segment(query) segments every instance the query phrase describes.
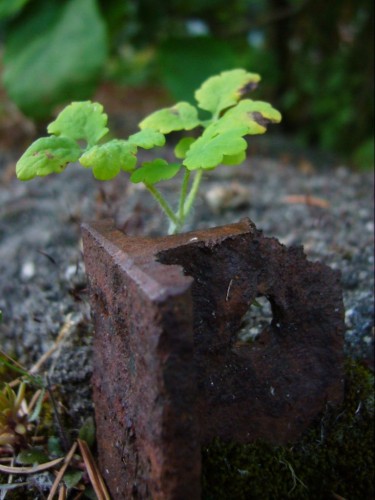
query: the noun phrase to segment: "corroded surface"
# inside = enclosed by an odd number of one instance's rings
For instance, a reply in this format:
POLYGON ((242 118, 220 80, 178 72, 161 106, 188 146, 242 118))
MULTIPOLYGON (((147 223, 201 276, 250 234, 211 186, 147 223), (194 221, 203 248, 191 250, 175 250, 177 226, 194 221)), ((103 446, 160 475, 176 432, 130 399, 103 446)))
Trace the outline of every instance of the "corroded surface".
POLYGON ((176 236, 153 239, 128 237, 106 222, 83 227, 86 269, 89 279, 95 330, 94 391, 100 464, 113 498, 197 499, 200 494, 200 446, 216 436, 247 443, 262 438, 277 444, 295 441, 327 404, 340 402, 343 394, 342 349, 344 324, 342 300, 338 273, 319 263, 308 262, 301 248, 286 248, 274 239, 264 237, 249 220, 237 224, 176 236), (272 321, 250 345, 239 341, 236 336, 244 316, 258 296, 266 296, 272 307, 272 321))

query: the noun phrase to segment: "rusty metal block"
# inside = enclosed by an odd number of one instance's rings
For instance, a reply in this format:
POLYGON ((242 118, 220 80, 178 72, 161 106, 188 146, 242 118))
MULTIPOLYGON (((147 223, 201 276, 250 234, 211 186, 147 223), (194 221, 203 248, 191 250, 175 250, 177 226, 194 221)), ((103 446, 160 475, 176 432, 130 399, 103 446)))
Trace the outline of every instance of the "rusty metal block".
POLYGON ((279 444, 296 441, 328 403, 340 403, 343 395, 343 349, 344 315, 339 273, 320 263, 307 261, 302 248, 286 248, 275 239, 264 237, 248 219, 239 223, 203 231, 153 239, 125 236, 108 221, 83 226, 85 264, 89 282, 93 317, 95 326, 93 392, 95 406, 100 467, 114 499, 141 498, 188 500, 200 498, 201 446, 216 437, 246 443, 259 438, 279 444), (272 307, 272 320, 253 343, 238 342, 238 333, 244 316, 258 296, 266 296, 272 307))

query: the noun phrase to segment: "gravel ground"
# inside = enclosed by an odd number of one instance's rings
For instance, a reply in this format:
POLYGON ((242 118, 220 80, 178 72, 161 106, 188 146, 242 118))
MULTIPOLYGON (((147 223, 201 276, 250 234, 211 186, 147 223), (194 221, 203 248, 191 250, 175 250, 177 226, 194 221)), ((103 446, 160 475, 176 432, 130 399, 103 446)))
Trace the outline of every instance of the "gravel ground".
MULTIPOLYGON (((55 346, 58 338, 57 349, 41 367, 49 373, 52 383, 57 383, 69 401, 68 411, 77 425, 92 411, 90 398, 91 350, 91 325, 80 239, 80 221, 114 216, 119 226, 134 234, 157 234, 166 229, 166 223, 147 193, 136 186, 128 185, 124 176, 120 181, 101 184, 94 180, 89 172, 71 165, 63 175, 21 183, 14 178, 14 159, 0 153, 0 308, 3 312, 3 321, 0 327, 1 349, 15 357, 28 368, 39 362, 42 355, 55 346)), ((310 260, 319 260, 341 271, 347 325, 345 349, 348 355, 361 358, 369 366, 373 366, 373 271, 374 263, 373 240, 373 173, 356 173, 343 166, 334 168, 315 167, 312 161, 289 162, 287 158, 254 156, 252 161, 240 167, 223 167, 208 175, 187 229, 209 227, 237 221, 249 216, 267 236, 274 236, 287 245, 303 245, 310 260)), ((164 188, 176 199, 177 186, 173 182, 164 188)))

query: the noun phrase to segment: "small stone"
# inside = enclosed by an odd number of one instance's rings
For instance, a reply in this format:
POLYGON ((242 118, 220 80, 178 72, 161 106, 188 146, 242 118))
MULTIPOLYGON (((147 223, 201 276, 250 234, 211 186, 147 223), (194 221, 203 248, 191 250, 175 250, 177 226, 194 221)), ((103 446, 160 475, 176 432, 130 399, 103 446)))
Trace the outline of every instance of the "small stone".
POLYGON ((250 190, 237 182, 233 182, 228 185, 219 184, 212 187, 205 193, 205 198, 212 211, 216 213, 230 209, 234 210, 245 207, 250 205, 250 190))
POLYGON ((36 271, 35 264, 35 263, 31 261, 27 261, 22 265, 21 272, 21 278, 26 281, 29 280, 34 277, 36 271))

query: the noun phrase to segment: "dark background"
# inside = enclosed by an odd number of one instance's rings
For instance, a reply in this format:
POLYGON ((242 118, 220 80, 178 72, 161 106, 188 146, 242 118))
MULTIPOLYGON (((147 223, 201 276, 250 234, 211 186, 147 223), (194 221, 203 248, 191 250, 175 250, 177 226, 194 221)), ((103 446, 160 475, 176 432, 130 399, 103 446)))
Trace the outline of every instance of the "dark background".
MULTIPOLYGON (((193 92, 209 75, 239 66, 262 75, 262 84, 253 97, 270 101, 283 114, 282 133, 295 144, 330 152, 353 167, 370 169, 373 164, 373 0, 231 0, 168 0, 2 0, 0 4, 0 31, 2 78, 0 124, 3 140, 10 131, 13 137, 20 138, 20 130, 41 134, 47 121, 61 105, 71 101, 96 97, 106 101, 109 95, 126 112, 149 110, 144 102, 151 101, 151 105, 193 99, 193 92), (23 117, 32 118, 26 127, 23 117)), ((31 141, 26 134, 16 145, 24 147, 31 141)))

